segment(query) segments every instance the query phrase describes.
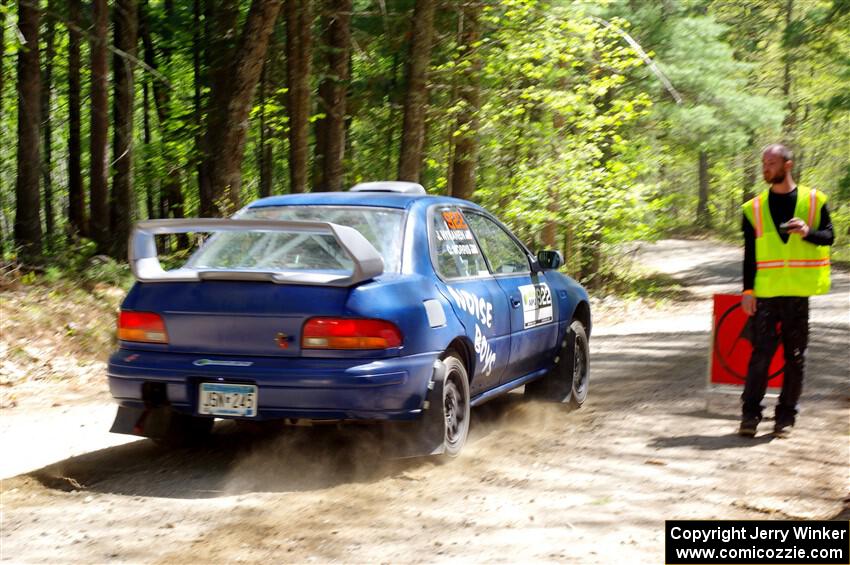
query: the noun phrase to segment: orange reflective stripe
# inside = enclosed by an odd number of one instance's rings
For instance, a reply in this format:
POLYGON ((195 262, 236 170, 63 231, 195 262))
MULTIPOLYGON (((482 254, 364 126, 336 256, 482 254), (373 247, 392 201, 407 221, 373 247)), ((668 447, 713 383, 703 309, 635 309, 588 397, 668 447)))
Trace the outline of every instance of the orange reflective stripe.
POLYGON ((803 268, 810 268, 828 266, 830 265, 830 259, 816 259, 812 260, 788 260, 788 267, 803 268))
POLYGON ((816 209, 817 200, 816 195, 817 190, 813 189, 810 192, 809 212, 808 217, 808 225, 810 229, 814 229, 814 225, 816 209))
POLYGON ((826 259, 811 259, 789 260, 788 261, 782 260, 761 261, 757 263, 757 269, 769 269, 782 268, 786 266, 793 268, 814 268, 828 266, 830 265, 830 261, 827 257, 826 259))
POLYGON ((755 237, 758 238, 762 237, 763 232, 760 196, 756 196, 754 200, 755 237))

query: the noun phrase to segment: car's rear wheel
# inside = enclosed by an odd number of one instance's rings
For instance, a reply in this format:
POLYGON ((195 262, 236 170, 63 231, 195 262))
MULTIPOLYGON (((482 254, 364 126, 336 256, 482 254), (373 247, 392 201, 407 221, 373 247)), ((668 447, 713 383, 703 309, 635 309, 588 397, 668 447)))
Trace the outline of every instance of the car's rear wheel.
POLYGON ((444 454, 450 457, 454 457, 458 455, 466 442, 468 436, 470 420, 470 392, 467 369, 456 353, 451 352, 442 360, 446 368, 446 372, 443 390, 443 414, 445 422, 444 454))
POLYGON ((214 418, 192 416, 172 411, 167 427, 162 434, 151 438, 154 442, 163 447, 171 448, 190 447, 196 446, 202 443, 210 436, 214 423, 214 418))
POLYGON ((573 320, 562 343, 555 363, 551 370, 542 378, 526 385, 525 390, 526 395, 532 398, 561 403, 569 403, 572 408, 579 408, 587 398, 589 375, 589 349, 586 331, 581 321, 573 320))

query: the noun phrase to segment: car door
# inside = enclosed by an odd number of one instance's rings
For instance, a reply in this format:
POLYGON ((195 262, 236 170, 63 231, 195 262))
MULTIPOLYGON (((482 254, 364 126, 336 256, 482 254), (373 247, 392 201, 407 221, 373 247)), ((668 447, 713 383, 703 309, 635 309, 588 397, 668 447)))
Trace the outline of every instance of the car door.
POLYGON ((451 304, 453 310, 465 329, 466 334, 473 346, 475 358, 475 369, 471 379, 471 395, 475 396, 499 384, 510 354, 510 308, 505 294, 489 270, 478 245, 467 224, 463 214, 457 206, 440 205, 429 209, 429 241, 432 263, 438 276, 437 286, 451 304))
POLYGON ((487 215, 474 211, 466 211, 465 216, 487 261, 490 271, 509 302, 511 332, 509 361, 501 379, 502 383, 518 378, 544 367, 548 362, 557 337, 556 311, 550 287, 543 272, 532 273, 530 258, 526 250, 503 226, 487 215))

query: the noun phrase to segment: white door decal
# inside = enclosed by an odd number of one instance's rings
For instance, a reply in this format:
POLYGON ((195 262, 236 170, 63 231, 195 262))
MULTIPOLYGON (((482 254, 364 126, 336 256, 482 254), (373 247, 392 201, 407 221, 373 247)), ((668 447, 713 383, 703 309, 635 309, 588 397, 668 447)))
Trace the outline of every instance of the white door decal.
POLYGON ((551 293, 547 283, 540 283, 538 284, 525 285, 519 287, 522 298, 524 328, 530 328, 553 321, 553 309, 551 293))

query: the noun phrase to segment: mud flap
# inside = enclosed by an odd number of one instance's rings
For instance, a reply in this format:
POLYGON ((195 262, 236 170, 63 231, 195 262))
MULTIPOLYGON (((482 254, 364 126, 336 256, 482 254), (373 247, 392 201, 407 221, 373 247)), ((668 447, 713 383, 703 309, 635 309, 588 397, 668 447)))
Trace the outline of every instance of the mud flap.
POLYGON ((116 433, 132 435, 142 435, 137 432, 137 425, 145 413, 145 409, 139 408, 134 408, 119 406, 114 420, 110 430, 111 433, 116 433))
POLYGON ((146 437, 156 439, 164 439, 183 435, 192 418, 174 411, 168 406, 164 406, 144 408, 135 408, 119 406, 116 416, 111 428, 110 432, 146 437))
POLYGON ((381 437, 382 443, 381 447, 383 456, 390 458, 407 458, 442 454, 445 449, 445 417, 443 411, 443 399, 446 368, 442 360, 436 360, 434 364, 433 376, 429 384, 420 419, 414 422, 396 422, 383 424, 381 437))

